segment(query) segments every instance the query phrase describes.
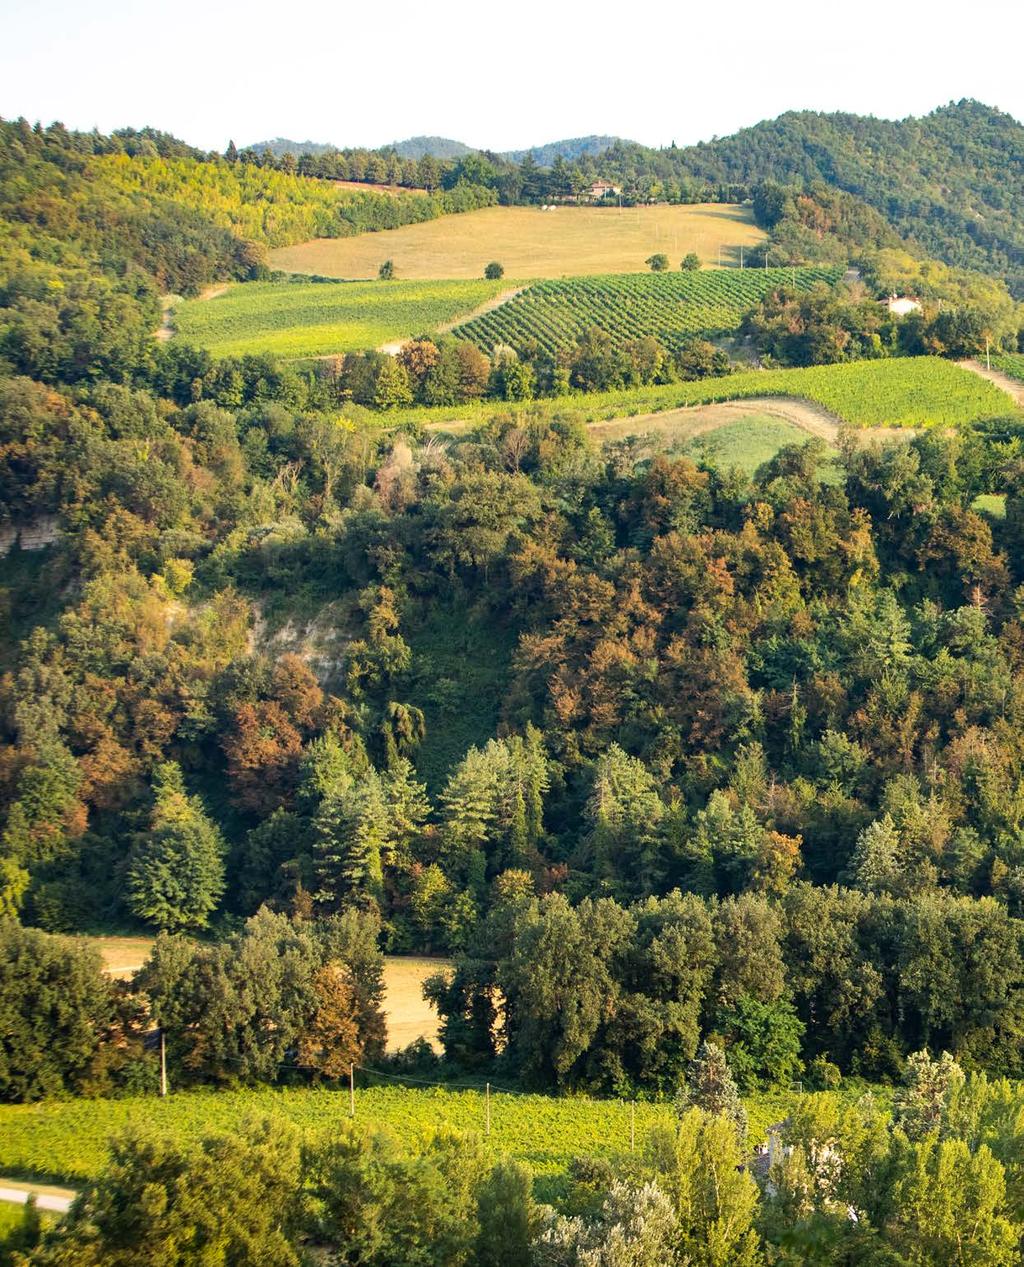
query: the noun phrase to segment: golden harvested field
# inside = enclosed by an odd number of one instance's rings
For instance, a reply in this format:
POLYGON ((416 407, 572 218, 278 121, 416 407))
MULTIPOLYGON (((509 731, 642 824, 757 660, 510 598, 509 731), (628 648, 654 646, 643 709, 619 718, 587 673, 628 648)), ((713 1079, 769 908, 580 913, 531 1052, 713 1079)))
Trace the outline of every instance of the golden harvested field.
POLYGON ((645 261, 652 253, 665 252, 675 270, 685 254, 695 250, 704 264, 717 265, 720 251, 723 265, 738 265, 741 246, 747 252, 765 239, 749 208, 731 204, 703 204, 683 206, 658 206, 621 209, 563 206, 547 211, 537 207, 492 207, 389 230, 341 239, 319 239, 270 252, 273 268, 346 279, 373 278, 383 260, 392 259, 399 279, 457 279, 482 277, 486 264, 494 259, 504 266, 506 276, 521 279, 646 271, 645 261))
POLYGON ((436 1050, 440 1050, 438 1039, 438 1017, 432 1005, 425 1001, 422 994, 423 981, 450 966, 450 962, 442 959, 406 956, 392 956, 385 959, 385 987, 384 1010, 387 1018, 388 1050, 397 1050, 405 1047, 419 1038, 425 1038, 436 1050))

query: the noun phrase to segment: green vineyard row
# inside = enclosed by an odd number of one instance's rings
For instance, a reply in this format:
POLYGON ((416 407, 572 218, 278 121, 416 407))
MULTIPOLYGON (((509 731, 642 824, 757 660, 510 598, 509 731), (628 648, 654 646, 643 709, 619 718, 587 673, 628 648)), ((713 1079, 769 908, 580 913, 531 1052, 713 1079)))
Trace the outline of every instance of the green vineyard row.
POLYGON ((735 332, 747 312, 780 285, 807 291, 820 283, 835 284, 842 272, 838 268, 725 269, 659 274, 618 274, 545 281, 532 286, 491 311, 458 325, 455 334, 489 353, 498 345, 521 346, 525 340, 534 340, 549 355, 573 344, 584 331, 596 325, 617 339, 632 339, 653 335, 673 351, 693 335, 714 336, 735 332))

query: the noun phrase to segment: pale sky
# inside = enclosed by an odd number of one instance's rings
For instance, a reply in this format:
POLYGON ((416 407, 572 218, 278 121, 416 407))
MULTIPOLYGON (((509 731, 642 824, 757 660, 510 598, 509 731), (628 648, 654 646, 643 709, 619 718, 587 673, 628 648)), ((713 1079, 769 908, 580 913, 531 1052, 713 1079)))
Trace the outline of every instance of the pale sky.
POLYGON ((238 3, 219 0, 0 0, 0 116, 62 121, 75 129, 154 125, 204 148, 223 149, 230 138, 242 145, 276 136, 374 147, 415 134, 446 135, 476 146, 504 151, 590 133, 608 133, 656 146, 710 139, 790 109, 844 110, 893 118, 926 112, 953 99, 972 96, 1024 120, 1024 1, 994 0, 972 7, 941 0, 861 0, 854 5, 818 0, 715 4, 637 0, 623 6, 526 0, 514 3, 312 0, 238 3))

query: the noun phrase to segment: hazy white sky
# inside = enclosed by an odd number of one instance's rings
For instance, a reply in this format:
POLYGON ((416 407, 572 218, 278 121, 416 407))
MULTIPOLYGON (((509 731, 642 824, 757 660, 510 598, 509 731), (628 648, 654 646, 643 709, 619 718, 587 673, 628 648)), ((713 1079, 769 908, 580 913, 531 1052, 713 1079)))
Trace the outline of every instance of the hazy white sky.
POLYGON ((1024 0, 993 0, 974 6, 942 0, 861 0, 853 5, 824 0, 715 4, 636 0, 624 5, 534 0, 505 3, 319 0, 231 0, 0 0, 0 116, 61 121, 81 129, 152 124, 205 148, 222 149, 230 137, 240 145, 277 136, 373 147, 414 134, 446 135, 486 148, 509 149, 590 133, 611 133, 653 145, 709 139, 790 109, 846 110, 888 117, 921 114, 952 99, 975 97, 1024 119, 1024 0))

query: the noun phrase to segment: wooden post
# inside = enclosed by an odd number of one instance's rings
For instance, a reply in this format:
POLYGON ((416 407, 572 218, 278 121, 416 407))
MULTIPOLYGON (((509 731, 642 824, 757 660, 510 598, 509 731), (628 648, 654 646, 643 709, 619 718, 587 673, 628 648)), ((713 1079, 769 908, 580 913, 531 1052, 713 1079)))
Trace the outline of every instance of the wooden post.
POLYGON ((491 1133, 491 1117, 490 1094, 490 1084, 488 1081, 485 1088, 485 1133, 488 1138, 491 1133))
POLYGON ((350 1064, 350 1117, 354 1118, 355 1114, 354 1079, 354 1064, 350 1064))
POLYGON ((160 1058, 161 1086, 160 1093, 162 1097, 166 1097, 168 1089, 167 1084, 166 1058, 165 1032, 161 1026, 160 1035, 160 1058))
POLYGON ((635 1101, 631 1099, 630 1104, 630 1152, 635 1151, 635 1101))

